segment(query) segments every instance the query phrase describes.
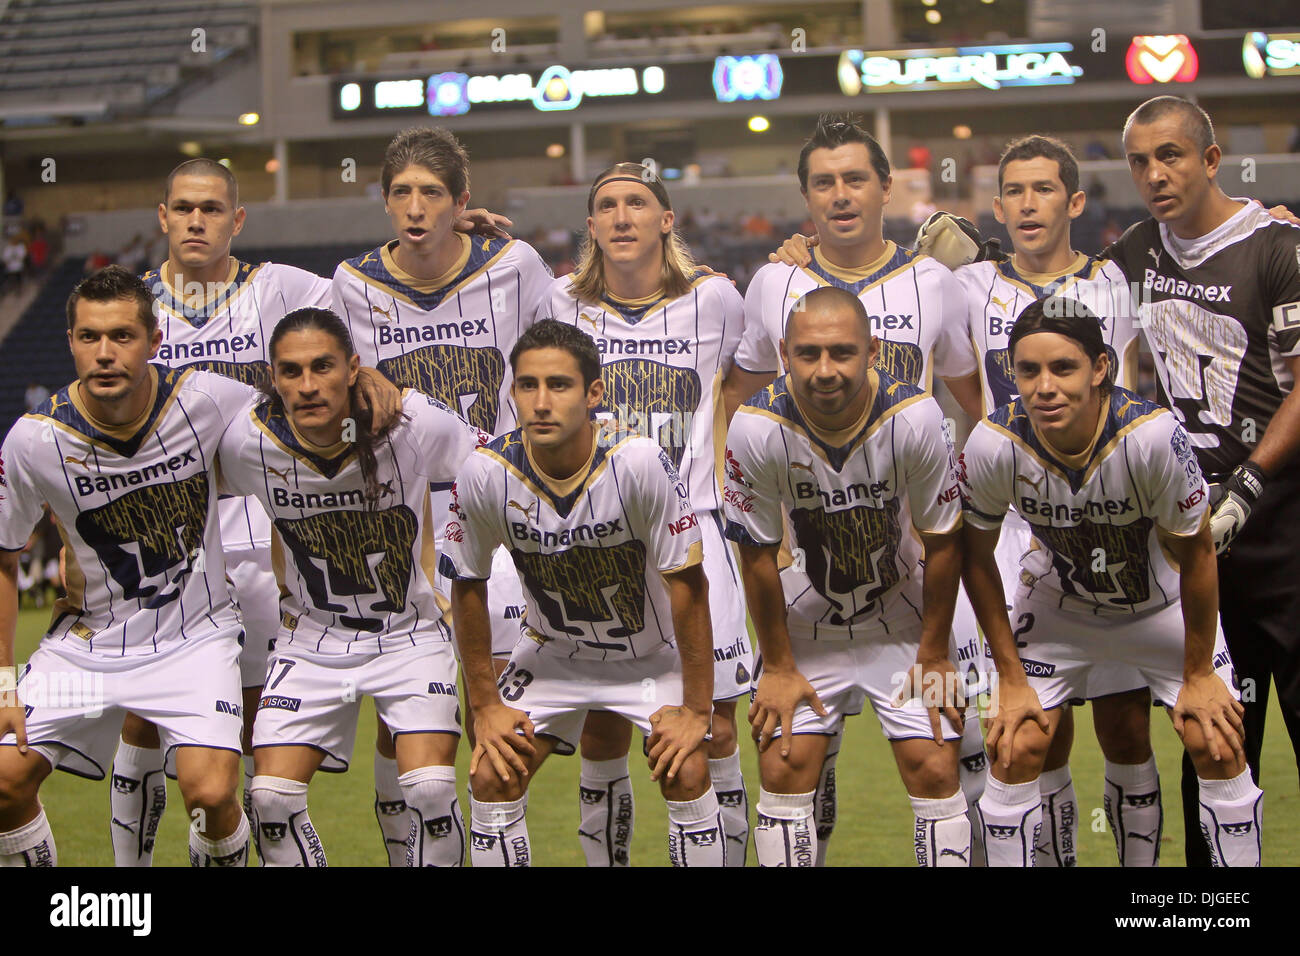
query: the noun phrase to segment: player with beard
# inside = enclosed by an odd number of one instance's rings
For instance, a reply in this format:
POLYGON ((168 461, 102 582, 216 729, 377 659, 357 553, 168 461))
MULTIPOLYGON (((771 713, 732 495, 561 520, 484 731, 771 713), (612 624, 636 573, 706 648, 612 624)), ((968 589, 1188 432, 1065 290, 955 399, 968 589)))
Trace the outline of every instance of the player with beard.
MULTIPOLYGON (((1028 305, 1013 327, 1008 343, 1019 397, 975 426, 963 453, 967 590, 993 654, 999 679, 987 742, 994 759, 981 807, 989 866, 1032 866, 1041 818, 1040 769, 1063 705, 1087 688, 1091 670, 1114 662, 1136 668, 1169 711, 1198 773, 1201 827, 1213 844, 1216 865, 1259 866, 1262 795, 1249 778, 1242 750, 1241 709, 1217 614, 1217 580, 1205 484, 1184 429, 1169 411, 1114 385, 1097 317, 1082 303, 1051 296, 1028 305), (993 556, 1007 508, 1014 507, 1031 527, 1035 545, 1021 558, 1021 574, 1008 619, 1002 579, 993 556)), ((1159 824, 1148 837, 1159 840, 1159 824)))
MULTIPOLYGON (((696 267, 674 225, 674 212, 665 186, 652 169, 637 163, 619 163, 601 172, 593 182, 588 199, 587 231, 575 273, 554 281, 548 315, 592 334, 602 354, 603 403, 599 412, 657 441, 680 471, 701 526, 714 641, 714 705, 708 759, 728 842, 728 866, 744 866, 749 831, 747 794, 741 772, 735 713, 737 699, 748 694, 753 666, 736 561, 723 535, 722 499, 719 484, 722 435, 720 388, 744 325, 744 301, 728 280, 696 267)), ((582 733, 579 831, 589 866, 628 866, 634 804, 627 763, 632 727, 626 719, 604 712, 592 712, 582 733)))
POLYGON ((933 397, 876 366, 880 348, 861 300, 848 290, 822 287, 795 300, 780 343, 785 373, 739 408, 728 431, 726 489, 727 537, 739 544, 746 597, 760 648, 749 720, 758 746, 762 788, 753 840, 762 866, 814 866, 818 841, 813 802, 830 738, 869 700, 889 742, 913 807, 916 862, 923 866, 969 866, 971 846, 967 802, 959 782, 958 758, 963 730, 965 681, 950 660, 951 625, 961 561, 959 542, 961 510, 951 446, 944 435, 941 412, 933 397), (778 572, 777 556, 785 518, 789 523, 793 562, 778 572))
MULTIPOLYGON (((1141 290, 1141 325, 1154 357, 1161 396, 1181 419, 1210 486, 1211 522, 1218 559, 1219 602, 1224 632, 1240 679, 1245 710, 1245 753, 1257 783, 1270 681, 1276 682, 1279 704, 1292 745, 1300 761, 1300 591, 1300 540, 1288 531, 1300 524, 1300 479, 1294 466, 1300 443, 1300 398, 1294 389, 1300 363, 1300 230, 1292 223, 1279 222, 1254 203, 1226 196, 1217 180, 1222 156, 1209 117, 1197 105, 1164 95, 1144 102, 1126 120, 1122 138, 1133 181, 1152 217, 1131 227, 1107 252, 1141 290)), ((1203 814, 1198 813, 1196 767, 1184 760, 1183 789, 1188 865, 1206 865, 1215 851, 1201 838, 1203 814)))
POLYGON ((589 711, 601 710, 625 716, 646 735, 649 764, 668 805, 670 861, 677 866, 724 866, 728 848, 703 746, 711 720, 713 661, 708 598, 697 519, 671 458, 648 438, 590 419, 603 400, 599 353, 591 337, 567 324, 543 319, 521 336, 510 356, 521 427, 475 451, 458 477, 443 563, 453 580, 453 620, 476 724, 476 744, 471 764, 471 858, 475 866, 522 866, 531 863, 524 795, 538 768, 551 753, 574 753, 589 711), (508 546, 528 600, 527 627, 499 681, 492 665, 485 579, 492 570, 492 552, 500 545, 508 546))

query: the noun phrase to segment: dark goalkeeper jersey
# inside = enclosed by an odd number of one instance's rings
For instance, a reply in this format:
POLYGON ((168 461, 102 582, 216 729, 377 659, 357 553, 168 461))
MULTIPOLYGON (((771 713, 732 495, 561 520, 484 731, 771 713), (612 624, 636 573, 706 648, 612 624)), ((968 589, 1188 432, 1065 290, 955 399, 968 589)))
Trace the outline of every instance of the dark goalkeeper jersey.
POLYGON ((1181 240, 1152 218, 1134 225, 1105 253, 1119 264, 1140 298, 1139 315, 1156 365, 1162 401, 1172 407, 1189 435, 1203 471, 1212 476, 1227 474, 1254 450, 1283 399, 1295 385, 1286 360, 1300 353, 1300 229, 1272 218, 1261 206, 1249 203, 1216 230, 1195 240, 1181 240))

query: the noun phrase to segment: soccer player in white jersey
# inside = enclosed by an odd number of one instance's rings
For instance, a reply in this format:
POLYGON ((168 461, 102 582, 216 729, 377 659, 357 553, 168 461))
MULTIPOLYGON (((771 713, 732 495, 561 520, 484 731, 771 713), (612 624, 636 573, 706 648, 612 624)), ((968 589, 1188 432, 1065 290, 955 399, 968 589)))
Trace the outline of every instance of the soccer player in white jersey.
POLYGON ((1136 667, 1170 713, 1198 773, 1201 823, 1218 865, 1259 866, 1262 795, 1251 779, 1244 757, 1240 702, 1217 614, 1217 574, 1205 484, 1186 432, 1170 412, 1110 383, 1111 371, 1097 317, 1081 303, 1053 296, 1030 304, 1016 320, 1009 341, 1019 397, 976 426, 962 454, 967 589, 995 658, 999 681, 987 742, 994 757, 981 809, 989 866, 1034 866, 1036 830, 1041 826, 1039 771, 1063 704, 1087 691, 1090 670, 1112 661, 1136 667), (1011 506, 1030 524, 1035 546, 1021 559, 1022 573, 1008 620, 1002 580, 994 559, 1000 523, 1011 506))
MULTIPOLYGON (((1077 161, 1063 142, 1035 134, 1010 143, 999 161, 999 191, 993 202, 994 215, 1007 227, 1015 253, 1007 259, 976 262, 956 268, 955 274, 967 294, 969 335, 980 362, 983 412, 988 413, 1013 401, 1017 394, 1007 341, 1016 316, 1031 302, 1054 293, 1080 299, 1098 315, 1106 351, 1120 387, 1136 389, 1137 339, 1125 276, 1113 262, 1073 250, 1070 240, 1070 223, 1084 211, 1086 196, 1080 188, 1077 161)), ((1093 703, 1094 727, 1105 758, 1103 805, 1114 835, 1122 866, 1153 866, 1159 859, 1159 841, 1150 837, 1160 832, 1163 820, 1158 772, 1150 741, 1150 696, 1144 679, 1135 669, 1113 664, 1092 671, 1086 695, 1093 703)), ((1041 777, 1044 822, 1037 854, 1039 866, 1074 866, 1076 859, 1078 808, 1068 762, 1075 731, 1071 708, 1064 707, 1041 777)), ((1004 521, 997 554, 1007 596, 1012 594, 1020 573, 1019 560, 1031 545, 1029 527, 1014 513, 1004 521)))
POLYGON ((814 798, 829 739, 870 699, 913 805, 916 863, 925 866, 968 866, 971 829, 957 767, 964 716, 962 681, 950 660, 951 623, 960 571, 960 498, 952 453, 935 399, 875 366, 880 348, 861 300, 845 289, 817 288, 794 302, 780 346, 786 373, 739 408, 727 440, 726 535, 739 544, 745 591, 760 649, 750 721, 758 745, 762 786, 754 839, 760 866, 813 866, 818 858, 814 798), (777 555, 786 518, 794 562, 778 572, 777 555))
MULTIPOLYGON (((231 245, 246 221, 235 177, 226 167, 209 159, 194 159, 178 165, 168 177, 158 212, 160 226, 168 241, 168 260, 142 278, 154 296, 162 341, 156 361, 174 368, 194 368, 217 372, 252 385, 268 368, 267 340, 276 320, 297 307, 329 305, 331 282, 310 272, 277 263, 248 264, 231 255, 231 245)), ((271 569, 269 521, 254 499, 225 499, 219 506, 226 560, 245 634, 239 662, 243 692, 246 812, 253 772, 251 754, 252 723, 265 673, 268 652, 278 625, 278 592, 271 569)), ((148 722, 128 713, 113 764, 110 809, 115 862, 120 866, 146 866, 151 864, 155 835, 167 801, 157 732, 148 722)), ((369 387, 392 392, 370 368, 362 371, 364 393, 373 399, 369 387)))
MULTIPOLYGON (((455 230, 469 200, 470 173, 467 152, 449 131, 438 127, 414 127, 399 132, 387 147, 381 170, 382 197, 396 238, 339 264, 334 276, 333 310, 345 321, 363 365, 374 365, 400 388, 413 388, 439 400, 473 425, 495 436, 514 427, 515 413, 510 397, 506 358, 520 333, 530 325, 549 295, 552 274, 537 252, 527 243, 505 237, 468 237, 455 230)), ((391 739, 381 722, 375 762, 377 816, 395 866, 400 865, 410 824, 402 805, 391 739)), ((520 633, 521 596, 518 580, 502 552, 488 586, 495 640, 502 668, 520 633)), ((434 513, 445 513, 448 487, 435 489, 434 513)), ((434 530, 441 547, 441 526, 434 530)))
POLYGON ((223 485, 235 493, 255 495, 272 518, 284 613, 255 730, 254 824, 266 865, 324 866, 326 853, 308 815, 307 787, 316 770, 346 771, 352 753, 360 695, 369 695, 394 736, 404 801, 415 818, 408 842, 408 865, 460 866, 464 856, 464 830, 456 797, 454 760, 460 733, 455 663, 442 598, 432 584, 435 566, 429 484, 452 481, 468 453, 486 436, 434 400, 410 389, 404 393, 403 420, 378 435, 365 426, 354 395, 359 363, 344 325, 330 310, 302 309, 289 313, 277 326, 269 342, 274 398, 266 397, 237 417, 220 445, 223 485))
POLYGON ((477 727, 471 774, 471 859, 476 866, 522 866, 531 860, 523 797, 540 764, 552 753, 573 754, 589 710, 608 710, 628 718, 646 735, 650 768, 668 804, 670 860, 675 866, 723 866, 728 849, 703 746, 710 724, 713 667, 708 598, 697 517, 670 457, 655 443, 616 424, 590 421, 603 399, 599 352, 589 335, 564 323, 543 319, 523 334, 510 355, 520 427, 474 452, 458 478, 443 558, 452 585, 453 620, 477 727), (498 680, 492 664, 485 584, 497 545, 508 546, 524 587, 528 627, 498 680))
MULTIPOLYGON (((976 362, 966 333, 963 293, 949 270, 929 257, 902 248, 883 237, 884 208, 891 199, 891 164, 877 141, 849 117, 824 114, 798 156, 800 187, 821 242, 806 267, 773 262, 756 272, 747 289, 745 330, 723 390, 728 414, 781 372, 778 347, 791 304, 809 290, 830 285, 858 295, 871 318, 872 332, 880 338, 880 366, 895 378, 930 392, 936 372, 967 414, 978 418, 980 385, 976 362)), ((818 789, 819 862, 823 861, 836 816, 834 772, 840 743, 838 734, 831 740, 818 789)), ((972 805, 977 798, 984 771, 962 769, 963 786, 972 805)), ((981 747, 973 725, 964 749, 976 767, 981 747)), ((977 659, 978 637, 974 632, 960 637, 967 645, 961 652, 977 659)))
MULTIPOLYGON (((674 214, 665 186, 650 168, 637 163, 619 163, 599 173, 588 198, 587 232, 574 274, 555 280, 547 313, 594 336, 602 357, 603 413, 657 441, 679 470, 701 526, 714 641, 714 703, 711 740, 707 744, 710 774, 719 800, 728 844, 728 866, 744 866, 749 831, 747 794, 741 772, 735 713, 737 699, 749 693, 753 663, 735 558, 723 535, 721 468, 722 435, 720 389, 744 324, 744 302, 730 281, 697 268, 674 226, 674 214)), ((616 715, 593 711, 582 734, 579 833, 589 866, 628 866, 634 805, 628 767, 631 724, 616 715)))
POLYGON ((1 452, 5 487, 0 506, 0 665, 7 673, 7 688, 0 705, 0 866, 54 865, 55 845, 37 792, 54 767, 94 779, 104 778, 127 709, 155 723, 163 744, 167 773, 175 776, 195 825, 190 828, 190 861, 196 865, 245 865, 250 831, 238 798, 241 710, 238 663, 240 626, 228 588, 218 517, 215 465, 218 442, 234 411, 252 394, 250 388, 223 376, 152 365, 161 341, 149 288, 121 267, 111 266, 83 280, 68 299, 68 337, 79 379, 13 426, 1 452), (13 694, 17 556, 40 515, 43 501, 57 514, 65 546, 67 595, 57 603, 50 629, 19 675, 17 699, 13 694))

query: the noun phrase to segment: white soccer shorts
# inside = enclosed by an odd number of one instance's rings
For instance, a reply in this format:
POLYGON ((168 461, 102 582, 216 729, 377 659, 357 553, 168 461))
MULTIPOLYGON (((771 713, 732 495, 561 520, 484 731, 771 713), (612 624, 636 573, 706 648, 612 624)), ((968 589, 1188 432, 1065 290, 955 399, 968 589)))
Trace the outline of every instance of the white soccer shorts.
MULTIPOLYGON (((1155 611, 1134 615, 1092 615, 1063 611, 1048 602, 1019 597, 1012 612, 1014 621, 1019 620, 1020 659, 1044 710, 1086 695, 1091 686, 1092 673, 1098 668, 1122 666, 1135 669, 1156 700, 1172 707, 1183 684, 1185 634, 1181 605, 1177 602, 1155 611)), ((1236 697, 1232 661, 1225 644, 1221 624, 1217 623, 1212 667, 1236 697)))
POLYGON ((253 748, 291 745, 312 747, 325 753, 320 769, 326 772, 346 772, 353 752, 361 697, 373 697, 377 714, 397 737, 406 733, 435 732, 461 734, 456 661, 450 642, 423 643, 380 654, 323 654, 293 645, 277 651, 270 660, 254 727, 253 748))
MULTIPOLYGON (((175 747, 200 746, 241 752, 242 712, 236 631, 225 635, 184 642, 160 654, 108 658, 75 652, 65 647, 67 641, 40 644, 19 674, 18 696, 27 708, 26 729, 29 745, 57 768, 86 778, 103 779, 117 749, 124 715, 129 711, 156 725, 164 752, 166 774, 174 777, 175 747)), ((0 745, 15 745, 14 734, 6 734, 0 745)))
MULTIPOLYGON (((841 718, 861 714, 865 702, 869 700, 887 739, 932 738, 929 714, 920 700, 913 699, 896 708, 893 699, 916 660, 922 626, 918 622, 894 628, 891 634, 856 641, 814 640, 791 635, 791 649, 796 667, 817 693, 828 714, 821 717, 804 702, 795 709, 792 733, 833 735, 838 732, 841 718)), ((963 734, 941 713, 941 729, 945 740, 958 739, 963 734)), ((762 662, 760 653, 755 680, 755 694, 762 675, 762 662)), ((974 707, 967 707, 967 719, 974 719, 974 707)))
POLYGON ((244 640, 239 662, 242 687, 261 687, 266 675, 266 664, 280 625, 280 592, 271 564, 271 553, 269 548, 228 553, 226 557, 227 574, 233 584, 233 594, 244 631, 244 640))
POLYGON ((741 579, 732 544, 724 538, 720 513, 716 511, 700 512, 698 524, 703 537, 703 564, 709 588, 709 603, 714 649, 714 679, 713 700, 718 701, 736 700, 751 693, 753 671, 753 656, 747 626, 741 579))
POLYGON ((545 653, 535 639, 521 639, 497 684, 504 703, 528 713, 536 734, 555 738, 555 754, 570 755, 576 751, 588 712, 599 709, 622 715, 647 736, 651 733, 650 716, 665 705, 682 705, 682 687, 678 649, 670 647, 645 657, 620 661, 571 660, 561 654, 545 653))

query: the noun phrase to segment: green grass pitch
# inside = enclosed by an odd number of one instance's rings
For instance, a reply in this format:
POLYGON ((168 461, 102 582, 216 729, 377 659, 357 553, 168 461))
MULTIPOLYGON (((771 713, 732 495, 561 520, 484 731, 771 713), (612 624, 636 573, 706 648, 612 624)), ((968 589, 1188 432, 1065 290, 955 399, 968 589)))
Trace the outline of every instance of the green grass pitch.
MULTIPOLYGON (((912 866, 910 807, 891 754, 870 711, 849 722, 838 765, 839 820, 829 853, 829 865, 912 866)), ((351 772, 344 774, 318 774, 310 787, 311 814, 333 866, 381 866, 387 864, 373 810, 372 761, 375 721, 373 708, 366 702, 362 708, 351 772)), ((46 781, 41 793, 58 847, 61 866, 104 866, 113 864, 109 832, 109 785, 56 772, 46 781)), ((553 757, 544 765, 531 789, 528 819, 536 865, 579 866, 584 862, 576 830, 578 757, 553 757)), ((1265 792, 1264 864, 1285 865, 1296 859, 1300 843, 1300 805, 1295 762, 1275 702, 1268 721, 1262 786, 1265 792)), ((1076 709, 1076 741, 1071 763, 1080 809, 1078 858, 1080 866, 1116 866, 1115 849, 1101 810, 1102 759, 1092 734, 1090 708, 1076 709)), ((632 769, 637 808, 633 863, 645 866, 667 866, 666 811, 634 742, 632 769)), ((1165 866, 1183 865, 1178 740, 1165 716, 1154 714, 1153 736, 1163 787, 1165 826, 1161 854, 1165 866)), ((169 784, 169 805, 158 835, 155 865, 187 866, 187 818, 175 782, 169 784)), ((34 649, 49 619, 46 611, 24 610, 19 617, 16 657, 21 663, 34 649)), ((759 789, 754 749, 742 725, 742 762, 752 805, 759 789)), ((458 763, 462 810, 468 813, 465 792, 468 756, 463 746, 458 763)), ((756 864, 751 847, 748 864, 756 864)))

